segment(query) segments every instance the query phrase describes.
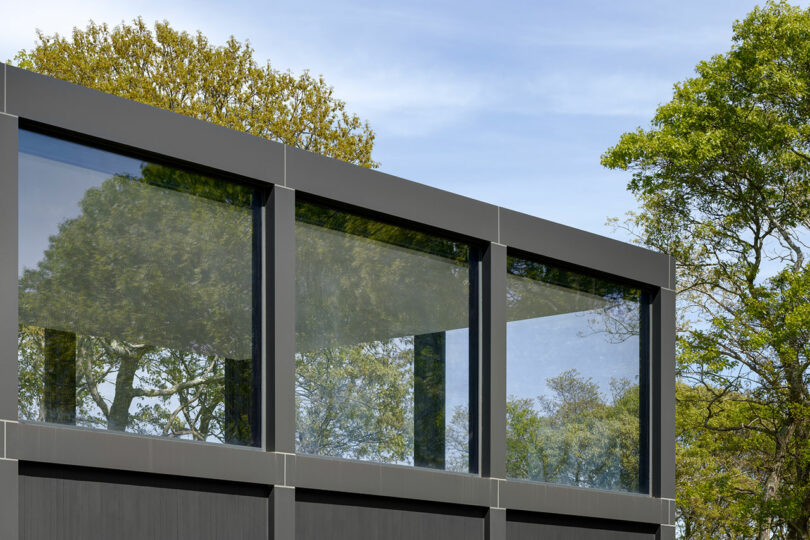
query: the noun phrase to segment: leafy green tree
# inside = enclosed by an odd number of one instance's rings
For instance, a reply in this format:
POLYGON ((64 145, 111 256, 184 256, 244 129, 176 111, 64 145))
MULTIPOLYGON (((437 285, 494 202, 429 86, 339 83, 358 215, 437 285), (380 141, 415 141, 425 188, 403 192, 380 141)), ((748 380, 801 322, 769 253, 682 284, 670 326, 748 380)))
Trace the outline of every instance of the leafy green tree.
POLYGON ((413 439, 413 356, 412 339, 390 340, 322 349, 297 354, 296 359, 297 450, 302 453, 407 464, 412 459, 413 439))
POLYGON ((200 439, 227 439, 222 421, 223 385, 227 362, 249 363, 251 355, 251 304, 253 215, 251 190, 165 166, 143 163, 140 176, 117 174, 86 192, 80 203, 81 214, 62 223, 35 269, 25 269, 19 283, 21 329, 19 339, 21 418, 78 423, 91 426, 200 439), (52 329, 68 332, 77 345, 65 361, 70 381, 48 381, 48 348, 46 336, 52 329), (49 387, 64 387, 66 393, 75 393, 77 418, 47 418, 49 387))
MULTIPOLYGON (((676 430, 676 461, 678 484, 678 506, 679 536, 685 540, 709 540, 719 538, 755 538, 757 534, 756 508, 752 506, 751 498, 739 494, 759 492, 756 463, 760 446, 768 442, 763 436, 753 432, 743 437, 732 431, 719 431, 705 428, 706 403, 716 395, 717 390, 677 383, 678 400, 676 430)), ((713 413, 724 425, 745 424, 755 419, 743 395, 731 394, 713 406, 713 413)))
MULTIPOLYGON (((249 212, 235 220, 231 211, 184 213, 184 222, 175 218, 188 208, 167 190, 143 189, 151 185, 241 205, 239 189, 165 167, 148 165, 139 178, 115 176, 83 195, 81 216, 62 223, 37 268, 27 269, 19 283, 22 321, 19 342, 21 418, 82 423, 86 425, 200 439, 245 440, 245 434, 227 434, 223 418, 223 378, 251 354, 243 348, 251 339, 243 330, 250 327, 250 299, 245 297, 245 268, 231 263, 250 253, 251 217, 249 212), (53 372, 53 336, 61 333, 75 363, 75 373, 62 382, 53 372), (47 400, 54 391, 75 394, 75 413, 68 418, 47 418, 47 400), (170 321, 163 319, 179 310, 186 312, 170 321), (66 327, 68 333, 37 325, 66 327), (200 242, 188 244, 195 234, 200 242)), ((371 156, 375 134, 367 124, 349 112, 322 78, 282 72, 255 62, 253 48, 232 38, 223 46, 215 47, 199 32, 194 36, 174 29, 166 22, 156 23, 152 32, 140 18, 113 28, 91 22, 85 30, 75 29, 70 38, 40 34, 33 49, 19 52, 15 61, 23 68, 367 167, 377 167, 371 156)))
MULTIPOLYGON (((639 386, 626 380, 614 380, 611 385, 612 393, 609 401, 600 392, 596 384, 573 369, 546 380, 551 394, 532 399, 509 397, 506 408, 507 448, 506 473, 508 477, 594 488, 634 492, 639 490, 639 386)), ((466 440, 467 426, 467 409, 460 408, 452 418, 451 438, 457 462, 465 463, 467 447, 460 443, 466 440)))
MULTIPOLYGON (((444 402, 445 385, 420 375, 418 365, 425 366, 425 347, 419 348, 420 336, 468 325, 469 249, 467 245, 316 204, 299 202, 296 206, 296 287, 297 291, 296 342, 297 447, 299 452, 398 463, 420 462, 419 441, 435 443, 435 462, 419 464, 468 471, 468 464, 460 461, 457 450, 446 451, 444 406, 418 407, 420 390, 433 391, 434 405, 444 402)), ((442 381, 447 367, 439 360, 431 363, 442 381)))
MULTIPOLYGON (((644 244, 673 255, 678 259, 678 302, 681 315, 678 355, 681 380, 695 386, 695 393, 689 393, 689 418, 702 414, 699 440, 681 439, 680 459, 693 459, 710 450, 723 453, 713 465, 719 471, 741 470, 741 476, 697 494, 682 462, 679 467, 678 502, 681 525, 710 532, 726 529, 731 537, 810 539, 810 359, 808 355, 810 288, 806 250, 810 220, 810 33, 810 12, 782 2, 769 2, 735 24, 731 50, 698 64, 695 76, 675 85, 673 99, 659 107, 649 128, 627 133, 601 159, 608 168, 633 171, 629 186, 642 207, 632 221, 644 244), (740 512, 736 530, 709 510, 722 507, 740 512), (744 464, 731 459, 742 444, 746 449, 744 464)), ((684 407, 685 387, 681 387, 679 406, 684 407)))
POLYGON ((156 22, 153 33, 140 17, 130 25, 122 24, 111 29, 105 24, 90 23, 84 31, 75 27, 70 39, 56 34, 51 37, 38 31, 38 40, 33 49, 22 51, 14 58, 20 67, 46 75, 262 137, 366 167, 379 166, 371 157, 375 134, 367 123, 345 110, 345 103, 334 96, 334 90, 322 79, 305 72, 299 76, 273 69, 268 62, 262 66, 255 60, 253 48, 231 37, 224 46, 214 47, 200 31, 193 35, 173 29, 168 22, 156 22))

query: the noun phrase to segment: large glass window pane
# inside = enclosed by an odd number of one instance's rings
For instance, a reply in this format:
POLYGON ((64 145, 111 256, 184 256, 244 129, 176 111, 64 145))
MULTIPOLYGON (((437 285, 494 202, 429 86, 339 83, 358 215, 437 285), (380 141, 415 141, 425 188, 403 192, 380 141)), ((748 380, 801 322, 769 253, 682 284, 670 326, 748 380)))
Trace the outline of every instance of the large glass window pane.
POLYGON ((470 471, 470 330, 471 249, 468 245, 311 203, 299 202, 296 206, 296 329, 297 351, 296 358, 297 452, 461 471, 470 471))
POLYGON ((58 423, 168 437, 258 445, 260 392, 257 343, 259 283, 258 195, 251 189, 164 165, 144 161, 23 130, 19 138, 19 415, 22 420, 58 423))
POLYGON ((507 477, 617 491, 642 492, 647 490, 646 470, 647 380, 649 313, 647 296, 642 290, 541 263, 509 256, 507 263, 507 477))

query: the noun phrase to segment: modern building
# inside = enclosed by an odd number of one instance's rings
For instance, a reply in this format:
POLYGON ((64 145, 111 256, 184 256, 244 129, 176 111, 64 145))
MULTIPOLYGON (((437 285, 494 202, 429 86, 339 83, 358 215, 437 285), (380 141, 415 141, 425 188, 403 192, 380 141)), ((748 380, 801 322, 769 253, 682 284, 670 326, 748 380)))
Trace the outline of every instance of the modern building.
POLYGON ((243 539, 674 539, 674 265, 668 256, 374 171, 0 64, 0 539, 52 539, 235 538, 243 539))

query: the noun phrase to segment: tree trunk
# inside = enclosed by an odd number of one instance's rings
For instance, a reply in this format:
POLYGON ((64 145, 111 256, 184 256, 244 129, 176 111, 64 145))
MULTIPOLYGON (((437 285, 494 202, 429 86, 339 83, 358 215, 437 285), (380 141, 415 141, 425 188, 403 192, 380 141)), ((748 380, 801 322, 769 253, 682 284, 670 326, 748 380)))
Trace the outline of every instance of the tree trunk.
POLYGON ((77 338, 75 333, 45 328, 44 333, 44 380, 43 397, 44 421, 66 424, 74 424, 76 412, 76 360, 77 338))
MULTIPOLYGON (((777 497, 782 480, 782 473, 788 453, 788 446, 797 427, 794 421, 780 429, 776 436, 776 447, 777 451, 773 461, 773 466, 767 477, 764 488, 763 499, 763 503, 766 504, 777 497)), ((766 523, 760 525, 758 540, 770 540, 772 536, 770 526, 773 518, 769 517, 766 523)))
POLYGON ((129 410, 133 396, 133 388, 134 378, 143 355, 142 353, 134 353, 130 351, 124 351, 125 347, 119 347, 118 355, 120 364, 116 379, 115 390, 115 396, 109 410, 107 430, 111 430, 124 431, 129 423, 129 410))
POLYGON ((414 336, 414 462, 416 466, 444 469, 446 449, 445 417, 446 371, 446 336, 444 332, 414 336))

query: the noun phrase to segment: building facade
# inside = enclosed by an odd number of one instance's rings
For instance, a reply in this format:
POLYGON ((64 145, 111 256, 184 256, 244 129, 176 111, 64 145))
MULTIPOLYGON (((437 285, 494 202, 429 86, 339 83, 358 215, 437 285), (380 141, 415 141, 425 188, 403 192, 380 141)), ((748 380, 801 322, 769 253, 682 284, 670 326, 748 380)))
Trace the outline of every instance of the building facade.
POLYGON ((0 538, 488 539, 674 539, 674 262, 667 256, 374 171, 0 64, 0 462, 0 538))

